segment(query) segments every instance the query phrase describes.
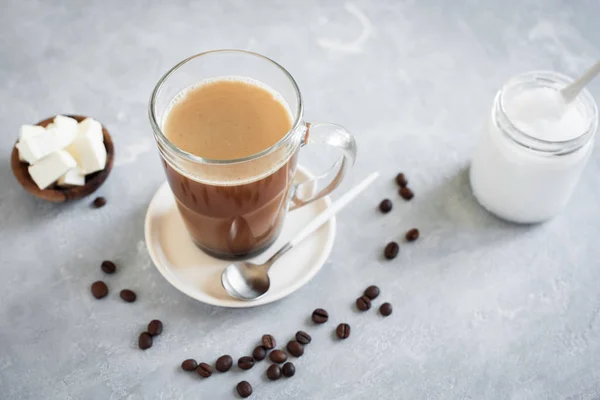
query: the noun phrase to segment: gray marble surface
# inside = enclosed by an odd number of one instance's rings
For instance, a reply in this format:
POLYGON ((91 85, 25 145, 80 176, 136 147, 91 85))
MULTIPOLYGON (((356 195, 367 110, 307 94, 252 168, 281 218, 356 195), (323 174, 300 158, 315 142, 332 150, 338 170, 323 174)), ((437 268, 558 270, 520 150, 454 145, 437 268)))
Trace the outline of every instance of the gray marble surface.
MULTIPOLYGON (((243 378, 254 384, 256 399, 600 399, 600 209, 600 152, 596 149, 567 210, 552 222, 532 227, 514 226, 492 217, 479 207, 469 191, 466 169, 494 93, 513 74, 534 69, 554 69, 574 76, 600 57, 599 4, 597 0, 561 1, 557 0, 293 1, 0 1, 0 158, 0 399, 234 399, 234 385, 243 378), (350 182, 356 182, 373 170, 381 170, 384 178, 340 215, 336 242, 330 259, 314 280, 286 299, 264 307, 242 310, 213 308, 185 297, 167 283, 149 262, 143 239, 143 218, 149 200, 164 178, 146 115, 147 99, 158 77, 178 61, 193 53, 216 48, 242 48, 264 53, 287 67, 302 87, 308 120, 336 121, 356 133, 360 155, 350 182), (90 199, 67 205, 46 204, 29 196, 18 186, 9 167, 9 155, 20 126, 61 112, 95 116, 111 130, 117 149, 116 168, 100 192, 109 202, 102 210, 89 209, 90 199), (202 380, 178 369, 187 356, 211 362, 225 352, 237 357, 249 353, 262 333, 271 332, 283 343, 299 328, 313 333, 313 343, 297 364, 296 377, 272 383, 264 379, 265 362, 245 373, 236 371, 202 380), (380 284, 383 298, 395 304, 393 317, 384 320, 374 312, 360 315, 351 307, 356 296, 370 283, 380 284), (89 283, 104 277, 98 266, 103 259, 114 259, 120 267, 119 274, 105 278, 113 293, 102 302, 91 298, 89 283), (382 246, 415 225, 423 234, 416 244, 402 246, 400 257, 390 262, 381 259, 382 246), (153 317, 165 321, 165 331, 152 349, 142 352, 136 348, 136 336, 153 317), (392 178, 400 170, 406 172, 417 195, 410 204, 398 200, 392 178), (306 319, 317 305, 329 309, 333 322, 315 329, 306 319), (352 324, 352 338, 341 344, 331 339, 335 323, 344 320, 352 324), (116 293, 125 286, 138 291, 138 302, 124 305, 116 293), (382 217, 375 207, 384 196, 395 199, 394 211, 382 217)), ((319 164, 316 154, 309 154, 302 162, 319 164)), ((600 99, 599 80, 590 89, 600 99)))

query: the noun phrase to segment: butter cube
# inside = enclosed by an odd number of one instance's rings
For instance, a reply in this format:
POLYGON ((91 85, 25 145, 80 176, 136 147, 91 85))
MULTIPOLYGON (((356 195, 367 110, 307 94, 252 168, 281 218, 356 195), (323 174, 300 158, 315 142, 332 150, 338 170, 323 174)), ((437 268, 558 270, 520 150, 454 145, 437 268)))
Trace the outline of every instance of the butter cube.
POLYGON ((16 146, 19 152, 20 158, 30 164, 34 164, 39 160, 51 153, 59 149, 59 145, 55 136, 46 132, 45 133, 33 136, 26 135, 24 139, 19 141, 16 146))
POLYGON ((87 118, 78 124, 78 135, 87 135, 91 137, 91 138, 100 142, 103 142, 104 140, 101 124, 97 121, 92 118, 87 118))
POLYGON ((19 141, 24 140, 37 135, 45 133, 45 129, 43 127, 35 125, 22 125, 20 129, 19 141))
POLYGON ((104 169, 107 157, 106 149, 103 142, 94 139, 89 135, 77 135, 74 141, 67 149, 67 150, 75 159, 82 172, 87 175, 104 169))
POLYGON ((77 120, 76 120, 72 118, 60 115, 58 115, 53 119, 54 128, 61 129, 61 130, 77 132, 78 124, 77 120))
POLYGON ((43 190, 53 183, 71 169, 77 166, 76 160, 67 152, 63 150, 58 150, 43 158, 33 165, 28 167, 29 174, 38 187, 43 190))
POLYGON ((59 115, 55 117, 53 124, 55 125, 48 131, 56 137, 59 148, 62 149, 66 147, 72 143, 78 130, 78 123, 75 119, 59 115))
POLYGON ((81 186, 85 185, 85 176, 82 172, 79 167, 75 167, 70 169, 63 175, 58 179, 57 184, 62 187, 81 186))

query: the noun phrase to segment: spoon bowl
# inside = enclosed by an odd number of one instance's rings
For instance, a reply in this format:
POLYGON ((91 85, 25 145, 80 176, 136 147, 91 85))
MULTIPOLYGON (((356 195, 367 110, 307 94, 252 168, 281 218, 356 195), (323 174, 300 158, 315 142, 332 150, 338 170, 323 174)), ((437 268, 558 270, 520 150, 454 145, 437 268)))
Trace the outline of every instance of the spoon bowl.
POLYGON ((264 264, 260 265, 249 262, 241 262, 228 265, 223 272, 221 276, 221 281, 223 286, 228 293, 234 297, 246 300, 254 300, 259 298, 266 294, 270 287, 270 279, 264 264))

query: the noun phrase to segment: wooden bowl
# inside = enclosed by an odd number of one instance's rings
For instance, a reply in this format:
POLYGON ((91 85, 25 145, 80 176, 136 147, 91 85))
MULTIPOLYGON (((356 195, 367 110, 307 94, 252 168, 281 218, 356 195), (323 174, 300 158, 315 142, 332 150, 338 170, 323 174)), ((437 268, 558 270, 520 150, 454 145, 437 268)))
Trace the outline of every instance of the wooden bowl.
MULTIPOLYGON (((102 126, 105 147, 107 152, 107 159, 105 169, 86 176, 85 179, 85 185, 68 188, 61 188, 56 185, 51 186, 43 190, 39 189, 30 176, 28 170, 29 163, 19 161, 18 149, 14 146, 11 157, 11 167, 16 178, 26 191, 38 198, 48 201, 58 203, 62 203, 80 199, 89 195, 96 191, 106 180, 112 169, 114 158, 114 148, 111 136, 104 126, 102 126)), ((54 117, 52 117, 35 124, 40 126, 45 127, 53 121, 54 117)), ((80 122, 87 118, 86 116, 72 115, 68 116, 80 122)))

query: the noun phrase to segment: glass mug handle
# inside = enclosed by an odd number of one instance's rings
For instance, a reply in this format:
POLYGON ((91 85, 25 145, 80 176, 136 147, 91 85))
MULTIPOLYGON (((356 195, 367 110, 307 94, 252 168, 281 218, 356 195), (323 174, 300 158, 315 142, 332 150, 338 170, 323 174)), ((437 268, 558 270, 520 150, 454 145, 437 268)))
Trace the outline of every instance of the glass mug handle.
POLYGON ((334 164, 330 169, 321 175, 293 185, 290 194, 291 203, 289 209, 294 210, 326 196, 339 186, 346 174, 349 172, 355 161, 357 148, 354 137, 344 128, 338 125, 330 123, 306 123, 306 129, 302 147, 307 145, 318 144, 323 144, 337 148, 342 151, 342 155, 334 164), (307 193, 311 194, 308 196, 302 196, 307 193))

